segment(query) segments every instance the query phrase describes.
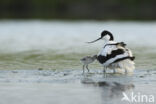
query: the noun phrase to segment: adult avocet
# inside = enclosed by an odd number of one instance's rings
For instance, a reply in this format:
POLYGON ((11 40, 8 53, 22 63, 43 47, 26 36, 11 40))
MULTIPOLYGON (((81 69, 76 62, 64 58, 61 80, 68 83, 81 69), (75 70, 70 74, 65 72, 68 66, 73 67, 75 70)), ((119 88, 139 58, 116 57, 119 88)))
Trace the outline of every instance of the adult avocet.
POLYGON ((133 60, 135 59, 135 58, 132 53, 131 50, 125 47, 127 45, 123 43, 125 42, 116 42, 115 43, 114 38, 111 32, 105 30, 101 33, 101 37, 93 41, 87 43, 92 43, 104 38, 105 42, 104 46, 97 56, 97 60, 103 65, 104 69, 104 73, 105 73, 107 68, 112 69, 114 70, 114 74, 116 72, 122 73, 126 72, 124 73, 129 73, 133 72, 133 71, 135 68, 134 64, 135 64, 133 60))

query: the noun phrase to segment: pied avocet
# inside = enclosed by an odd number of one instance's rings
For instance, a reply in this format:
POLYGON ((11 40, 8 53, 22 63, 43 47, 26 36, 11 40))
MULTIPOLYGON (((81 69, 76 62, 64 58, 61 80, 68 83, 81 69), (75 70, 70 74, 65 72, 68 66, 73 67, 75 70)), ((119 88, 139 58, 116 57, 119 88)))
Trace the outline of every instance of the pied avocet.
POLYGON ((126 72, 124 73, 129 73, 133 72, 133 71, 135 68, 134 64, 135 64, 133 60, 135 59, 135 58, 132 53, 131 50, 125 47, 127 45, 123 43, 125 42, 116 42, 115 43, 114 38, 111 32, 105 30, 101 33, 101 37, 93 41, 87 43, 92 43, 104 38, 105 42, 104 46, 97 56, 97 60, 101 63, 104 68, 104 74, 107 68, 112 69, 114 70, 114 74, 116 72, 122 73, 126 72))

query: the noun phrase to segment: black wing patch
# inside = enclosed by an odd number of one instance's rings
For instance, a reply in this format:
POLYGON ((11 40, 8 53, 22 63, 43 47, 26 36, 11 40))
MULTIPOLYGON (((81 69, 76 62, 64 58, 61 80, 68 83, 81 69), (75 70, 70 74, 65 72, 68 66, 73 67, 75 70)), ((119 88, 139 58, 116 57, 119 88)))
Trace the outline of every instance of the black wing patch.
POLYGON ((118 55, 124 54, 124 50, 122 49, 116 49, 118 50, 114 50, 110 53, 112 54, 109 54, 106 56, 99 55, 97 58, 98 61, 102 64, 106 62, 106 61, 115 57, 118 55))

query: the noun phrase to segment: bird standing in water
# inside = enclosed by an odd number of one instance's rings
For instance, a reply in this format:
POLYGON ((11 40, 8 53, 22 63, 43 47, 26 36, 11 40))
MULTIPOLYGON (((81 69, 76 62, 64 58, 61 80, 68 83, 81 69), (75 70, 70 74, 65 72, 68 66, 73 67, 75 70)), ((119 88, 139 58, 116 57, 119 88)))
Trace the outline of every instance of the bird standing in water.
POLYGON ((135 58, 132 53, 130 49, 126 48, 126 44, 123 42, 116 42, 115 43, 114 38, 111 32, 105 30, 101 33, 101 37, 91 42, 87 42, 89 43, 93 43, 101 39, 104 39, 104 46, 97 56, 97 61, 98 59, 99 63, 101 63, 104 68, 104 73, 105 73, 107 68, 115 70, 114 71, 114 73, 117 72, 121 73, 126 72, 124 73, 129 73, 133 72, 133 71, 135 68, 134 63, 135 65, 134 60, 135 58))
POLYGON ((88 71, 89 73, 89 70, 88 65, 93 62, 97 59, 97 55, 93 55, 95 56, 87 56, 83 58, 80 60, 83 64, 83 74, 85 70, 85 66, 88 71))

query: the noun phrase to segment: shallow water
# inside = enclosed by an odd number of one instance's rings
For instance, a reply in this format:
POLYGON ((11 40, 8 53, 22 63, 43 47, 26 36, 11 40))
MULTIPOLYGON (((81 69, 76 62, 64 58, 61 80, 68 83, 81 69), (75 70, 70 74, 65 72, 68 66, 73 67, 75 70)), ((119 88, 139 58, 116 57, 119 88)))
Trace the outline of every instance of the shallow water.
POLYGON ((133 75, 108 74, 104 75, 105 74, 102 74, 101 70, 91 70, 92 73, 87 73, 83 75, 81 70, 60 70, 62 71, 54 70, 56 71, 48 70, 0 70, 0 99, 1 97, 0 103, 3 104, 10 104, 8 103, 17 104, 32 104, 30 103, 37 104, 74 104, 72 103, 77 104, 83 103, 88 104, 118 104, 116 103, 125 104, 129 104, 129 102, 125 101, 121 101, 122 97, 123 97, 122 92, 125 92, 127 95, 132 93, 132 92, 137 95, 139 94, 148 96, 151 95, 156 96, 155 87, 156 89, 156 70, 136 70, 133 75), (119 83, 123 86, 115 86, 114 87, 113 82, 119 83), (132 87, 125 87, 129 85, 132 87))
POLYGON ((115 22, 107 21, 109 22, 93 21, 79 21, 75 22, 67 21, 38 21, 0 21, 0 91, 0 104, 32 104, 78 104, 82 103, 87 104, 115 104, 117 103, 124 104, 129 102, 120 101, 123 96, 121 92, 140 94, 154 95, 156 97, 156 79, 156 43, 155 39, 156 35, 156 22, 115 22), (123 41, 128 44, 128 47, 130 47, 136 57, 135 64, 136 62, 136 69, 133 75, 129 75, 111 74, 110 72, 105 75, 102 72, 102 68, 100 64, 96 62, 90 65, 91 73, 87 73, 84 75, 82 75, 82 66, 79 60, 84 56, 97 54, 100 50, 103 44, 102 40, 93 44, 86 44, 85 42, 93 40, 99 37, 100 33, 104 29, 112 31, 114 35, 116 41, 123 41), (117 87, 115 84, 116 82, 122 85, 117 87), (130 88, 125 86, 130 86, 133 85, 134 87, 130 88), (108 85, 104 83, 110 84, 108 85))

